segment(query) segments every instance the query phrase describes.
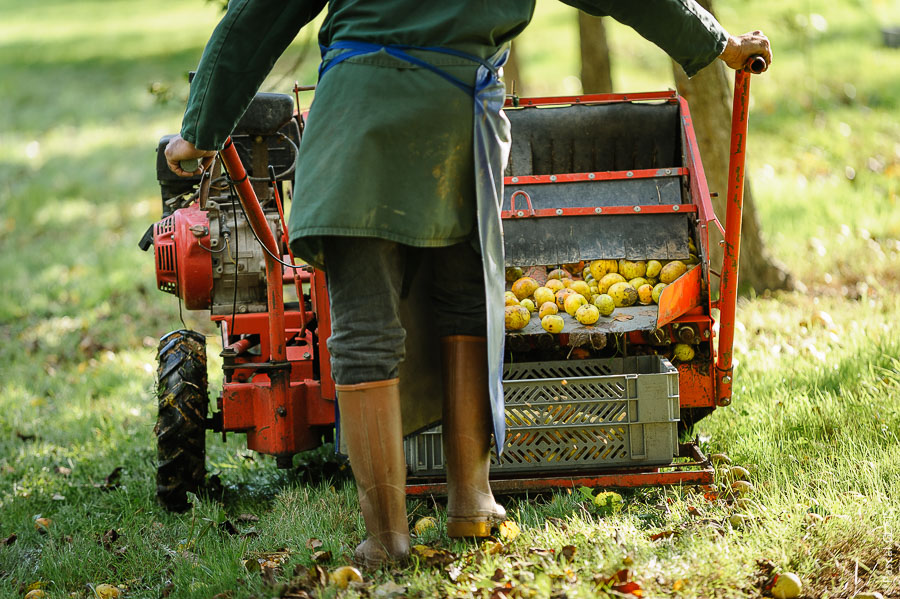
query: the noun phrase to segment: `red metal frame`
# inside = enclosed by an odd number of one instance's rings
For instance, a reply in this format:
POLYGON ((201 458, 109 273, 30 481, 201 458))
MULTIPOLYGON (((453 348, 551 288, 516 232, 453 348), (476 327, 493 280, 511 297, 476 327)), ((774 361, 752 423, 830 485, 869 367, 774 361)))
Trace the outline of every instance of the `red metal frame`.
MULTIPOLYGON (((249 449, 284 457, 319 445, 315 427, 333 426, 335 392, 326 342, 332 328, 324 273, 311 269, 289 272, 272 257, 282 255, 230 138, 220 156, 234 183, 250 225, 266 249, 267 313, 212 316, 222 329, 227 378, 219 405, 223 431, 246 431, 249 449), (283 286, 293 282, 301 304, 297 311, 284 312, 283 286), (307 325, 309 320, 304 303, 303 285, 307 285, 317 326, 318 345, 307 325), (248 350, 258 347, 256 355, 248 350)), ((613 172, 567 173, 505 178, 506 184, 520 186, 669 176, 687 178, 691 191, 691 203, 644 206, 615 206, 533 210, 527 191, 518 190, 503 218, 549 218, 560 216, 647 214, 682 212, 696 214, 702 264, 664 292, 657 324, 673 336, 678 326, 693 326, 711 360, 679 364, 681 403, 683 408, 714 407, 730 400, 731 358, 740 238, 740 224, 749 76, 737 73, 726 235, 726 263, 723 267, 719 305, 721 309, 718 360, 713 369, 714 351, 708 291, 708 223, 713 222, 722 229, 713 211, 687 103, 673 91, 632 94, 604 94, 545 98, 509 99, 506 106, 534 107, 571 104, 595 104, 637 101, 662 101, 680 104, 685 163, 682 167, 613 172), (528 210, 515 209, 515 196, 525 198, 528 210)), ((679 452, 693 461, 674 463, 664 467, 607 471, 600 474, 491 480, 494 491, 501 492, 589 486, 620 487, 667 484, 708 484, 713 480, 713 467, 694 445, 682 445, 679 452)), ((445 493, 446 483, 409 484, 408 493, 414 495, 445 493)), ((637 343, 646 342, 639 331, 628 337, 637 343)), ((276 199, 284 222, 280 198, 276 199)))
POLYGON ((571 96, 543 97, 528 98, 508 97, 505 103, 505 108, 516 107, 545 106, 575 104, 593 104, 612 103, 630 101, 677 101, 678 97, 677 92, 673 90, 659 92, 644 92, 628 94, 587 94, 571 96))
POLYGON ((727 405, 731 403, 733 374, 733 359, 732 354, 738 282, 743 196, 745 172, 746 144, 749 110, 750 71, 740 70, 736 72, 733 105, 731 143, 729 166, 729 182, 726 209, 726 219, 724 252, 720 286, 719 301, 720 317, 718 359, 716 366, 717 382, 717 397, 719 405, 727 405))
POLYGON ((315 305, 323 302, 315 295, 322 290, 314 273, 310 276, 290 276, 298 291, 300 306, 297 312, 285 313, 283 291, 285 271, 275 256, 284 257, 268 225, 260 204, 230 137, 220 154, 224 165, 234 183, 250 225, 266 251, 267 313, 219 316, 211 318, 220 323, 223 335, 223 345, 232 350, 229 378, 225 383, 219 407, 222 413, 222 431, 246 431, 248 447, 256 451, 277 456, 289 456, 321 444, 314 427, 334 424, 333 394, 324 393, 314 371, 312 334, 306 327, 307 321, 301 285, 304 279, 310 282, 315 305), (256 357, 246 351, 258 343, 260 351, 256 357))

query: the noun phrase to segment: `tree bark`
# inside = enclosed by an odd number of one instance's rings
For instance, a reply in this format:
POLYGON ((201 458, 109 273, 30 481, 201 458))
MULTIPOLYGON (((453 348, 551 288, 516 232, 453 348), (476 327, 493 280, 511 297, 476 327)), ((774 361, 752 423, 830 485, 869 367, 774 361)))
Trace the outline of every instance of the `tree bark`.
POLYGON ((580 38, 581 68, 581 79, 583 92, 587 94, 602 93, 611 93, 613 88, 612 84, 610 56, 605 27, 602 18, 592 16, 582 11, 578 11, 578 18, 580 38))
POLYGON ((524 96, 524 88, 521 77, 519 66, 518 56, 516 50, 515 44, 511 42, 509 58, 503 68, 504 73, 503 78, 506 85, 507 93, 512 94, 513 92, 520 97, 524 96))
MULTIPOLYGON (((728 168, 730 152, 731 111, 733 87, 733 78, 720 60, 716 60, 688 81, 680 66, 672 63, 678 92, 688 101, 704 169, 710 192, 720 196, 711 200, 724 228, 728 168)), ((738 279, 742 290, 752 289, 759 293, 765 290, 794 289, 796 284, 792 276, 781 263, 771 256, 764 244, 752 194, 749 178, 745 178, 739 273, 738 279)), ((710 226, 710 264, 712 269, 718 271, 722 263, 722 249, 719 243, 721 236, 716 228, 710 226)), ((701 0, 700 4, 711 11, 710 0, 701 0)), ((752 136, 752 114, 748 135, 752 136)))

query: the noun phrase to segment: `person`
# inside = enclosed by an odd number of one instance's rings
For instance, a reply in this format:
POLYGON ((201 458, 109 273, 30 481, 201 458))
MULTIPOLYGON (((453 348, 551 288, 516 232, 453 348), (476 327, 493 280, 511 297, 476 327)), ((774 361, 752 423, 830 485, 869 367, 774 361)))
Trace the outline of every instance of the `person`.
MULTIPOLYGON (((407 337, 399 316, 402 292, 412 273, 430 278, 429 303, 434 313, 434 333, 441 338, 443 393, 442 421, 448 496, 448 535, 452 537, 488 536, 491 523, 505 518, 505 511, 493 498, 488 480, 492 430, 498 449, 503 447, 505 427, 500 369, 503 357, 503 255, 499 208, 510 130, 501 110, 506 93, 500 77, 509 42, 532 20, 536 0, 459 0, 452 2, 421 2, 417 0, 331 0, 319 36, 324 59, 298 157, 289 225, 293 254, 326 271, 333 330, 328 342, 337 392, 341 431, 357 486, 368 538, 357 547, 355 559, 369 568, 406 557, 409 551, 399 374, 407 337)), ((185 176, 179 161, 210 156, 221 147, 277 59, 300 30, 325 7, 325 0, 232 0, 206 47, 193 81, 180 135, 173 138, 164 152, 171 170, 185 176)), ((595 16, 612 16, 664 49, 690 76, 717 58, 736 70, 757 54, 772 62, 769 40, 759 31, 733 37, 694 0, 562 0, 595 16)))

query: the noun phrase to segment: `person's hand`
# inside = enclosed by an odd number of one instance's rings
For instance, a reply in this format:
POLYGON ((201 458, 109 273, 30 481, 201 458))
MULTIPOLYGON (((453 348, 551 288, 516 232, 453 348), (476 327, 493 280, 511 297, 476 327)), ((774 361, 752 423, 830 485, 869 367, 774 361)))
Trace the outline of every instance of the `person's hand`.
POLYGON ((174 173, 180 176, 187 177, 201 174, 212 162, 212 158, 215 154, 215 151, 201 150, 197 149, 194 144, 184 139, 179 135, 175 135, 168 143, 165 149, 165 155, 168 166, 174 173), (180 161, 199 159, 200 163, 197 169, 193 172, 189 172, 182 169, 180 161))
POLYGON ((772 53, 769 40, 761 31, 757 30, 738 36, 729 36, 726 46, 719 57, 728 66, 733 69, 738 70, 745 68, 752 57, 758 55, 765 59, 767 69, 772 61, 772 53))

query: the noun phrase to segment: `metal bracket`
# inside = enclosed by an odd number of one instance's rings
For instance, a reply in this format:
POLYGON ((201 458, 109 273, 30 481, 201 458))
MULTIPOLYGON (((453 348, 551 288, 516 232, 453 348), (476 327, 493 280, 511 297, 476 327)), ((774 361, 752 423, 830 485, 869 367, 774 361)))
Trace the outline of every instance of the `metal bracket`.
POLYGON ((732 393, 733 375, 734 365, 729 368, 724 370, 716 368, 717 375, 716 378, 716 402, 718 406, 727 406, 731 404, 732 398, 732 393))

